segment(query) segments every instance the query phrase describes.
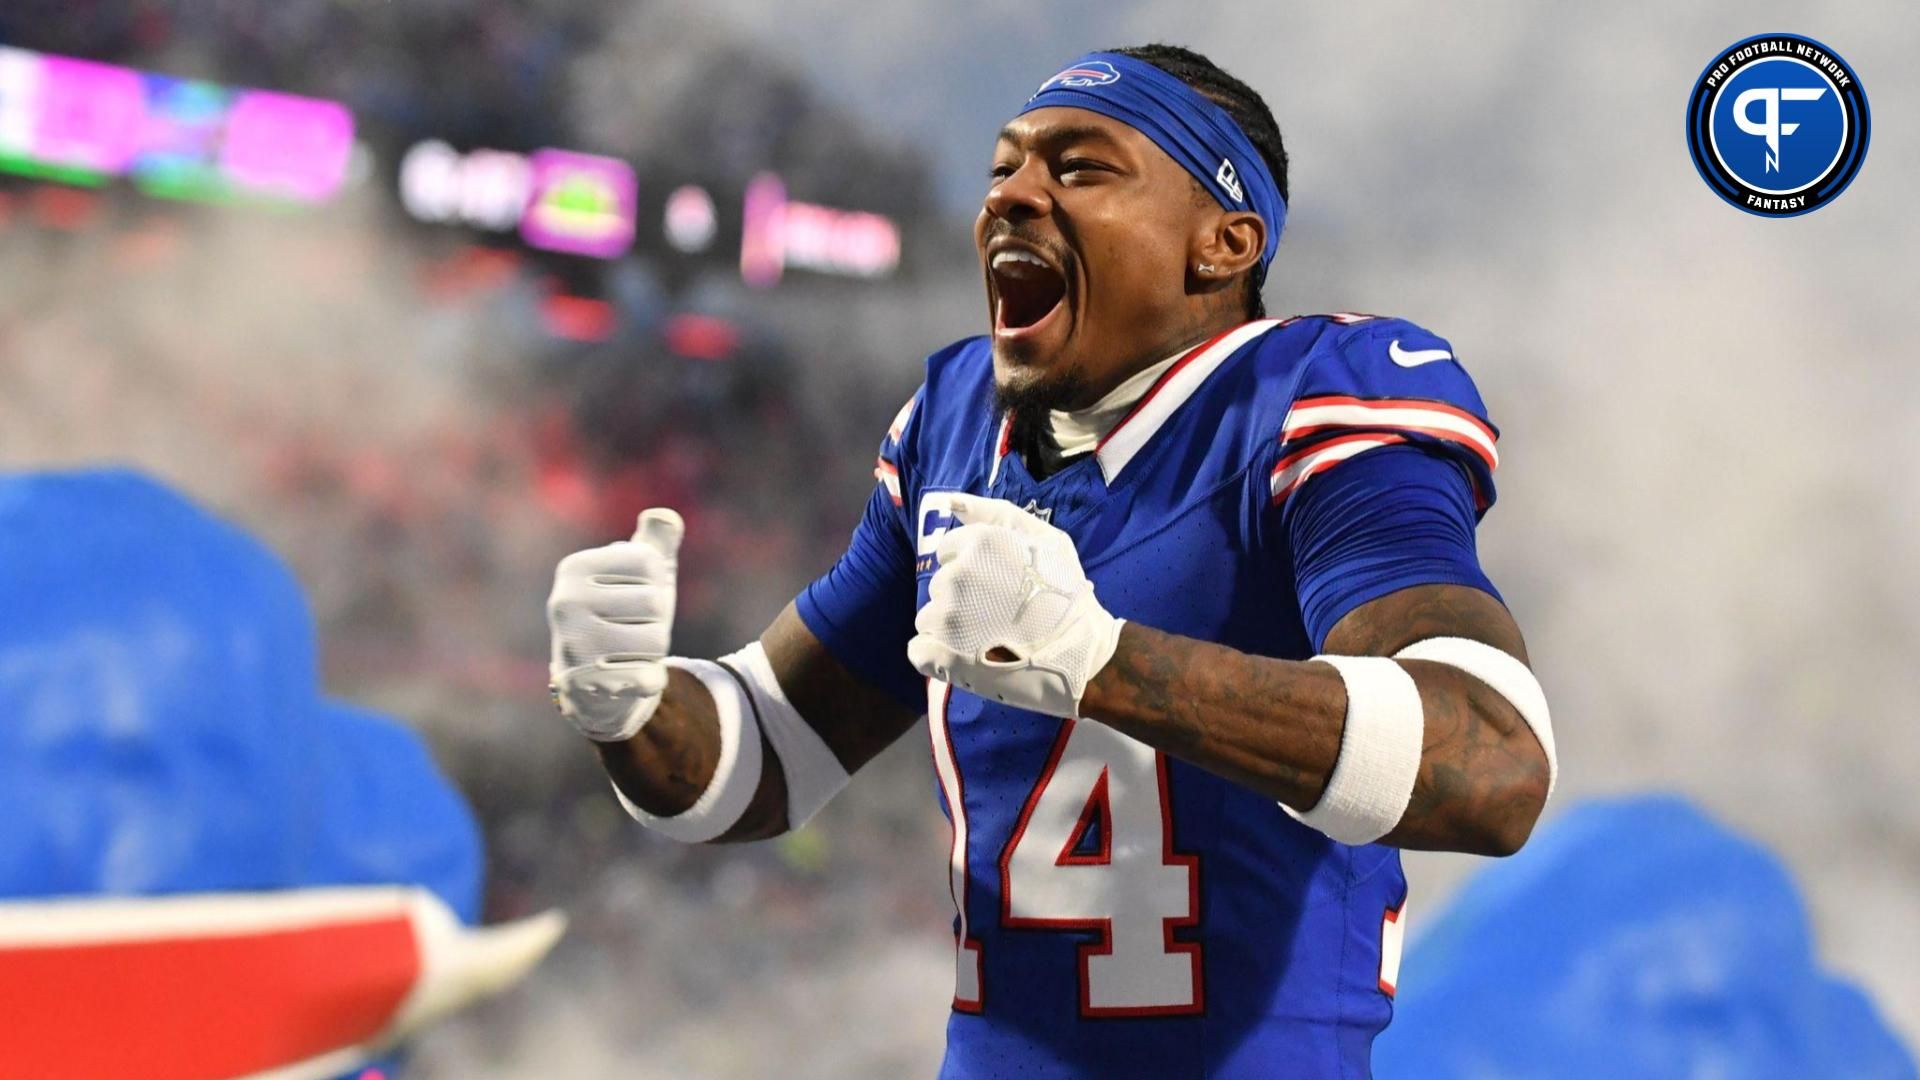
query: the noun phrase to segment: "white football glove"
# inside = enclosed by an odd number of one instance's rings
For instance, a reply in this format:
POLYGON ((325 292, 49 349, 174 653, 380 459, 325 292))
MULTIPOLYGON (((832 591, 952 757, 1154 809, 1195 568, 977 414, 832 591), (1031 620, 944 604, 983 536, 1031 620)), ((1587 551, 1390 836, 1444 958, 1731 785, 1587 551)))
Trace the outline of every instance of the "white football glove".
POLYGON ((685 527, 681 517, 672 509, 654 508, 641 513, 633 539, 570 554, 558 564, 547 610, 551 638, 550 689, 561 712, 584 736, 599 741, 622 741, 637 734, 658 706, 667 683, 666 665, 676 598, 677 553, 685 527))
POLYGON ((940 565, 929 584, 929 601, 915 616, 916 635, 908 644, 908 659, 922 675, 947 681, 982 697, 1054 716, 1074 717, 1089 680, 1114 656, 1123 620, 1110 615, 1096 600, 1069 535, 1003 500, 954 494, 950 511, 961 524, 944 535, 935 550, 940 565), (988 653, 1002 649, 1012 658, 990 660, 988 653))

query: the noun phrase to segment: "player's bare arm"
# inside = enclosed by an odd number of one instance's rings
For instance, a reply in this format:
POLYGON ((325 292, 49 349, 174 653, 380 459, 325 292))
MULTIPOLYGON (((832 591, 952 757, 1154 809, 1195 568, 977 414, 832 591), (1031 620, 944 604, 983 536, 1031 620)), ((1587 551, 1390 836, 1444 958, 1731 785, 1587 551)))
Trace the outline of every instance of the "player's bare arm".
MULTIPOLYGON (((1325 664, 1257 656, 1130 622, 1122 630, 1113 660, 1089 683, 1082 712, 1142 741, 1304 811, 1318 803, 1339 757, 1347 709, 1346 689, 1337 671, 1325 664)), ((1540 742, 1508 701, 1459 669, 1431 662, 1406 661, 1424 706, 1424 745, 1410 802, 1399 824, 1380 841, 1398 847, 1506 855, 1523 845, 1546 802, 1548 767, 1540 742)), ((1328 651, 1342 655, 1389 656, 1421 639, 1455 637, 1480 641, 1525 661, 1522 635, 1504 606, 1479 589, 1443 584, 1411 587, 1357 607, 1339 622, 1327 642, 1328 651)))
MULTIPOLYGON (((852 775, 913 724, 915 716, 850 673, 804 625, 791 602, 763 632, 760 641, 786 695, 852 775)), ((624 741, 595 743, 605 769, 626 798, 651 814, 664 817, 684 813, 711 784, 720 755, 721 739, 715 699, 696 678, 684 671, 672 670, 660 706, 640 733, 624 741)), ((782 768, 766 768, 742 818, 714 841, 722 843, 768 839, 788 831, 788 794, 782 768)), ((762 750, 768 761, 777 761, 777 755, 762 733, 762 750)))
POLYGON ((631 539, 575 553, 559 563, 547 609, 552 632, 551 692, 564 717, 597 745, 604 766, 630 815, 664 834, 686 842, 727 842, 769 838, 803 822, 847 783, 850 775, 912 723, 912 714, 850 674, 821 644, 789 605, 756 642, 727 656, 709 660, 669 656, 677 594, 677 558, 685 524, 670 508, 643 511, 631 539))

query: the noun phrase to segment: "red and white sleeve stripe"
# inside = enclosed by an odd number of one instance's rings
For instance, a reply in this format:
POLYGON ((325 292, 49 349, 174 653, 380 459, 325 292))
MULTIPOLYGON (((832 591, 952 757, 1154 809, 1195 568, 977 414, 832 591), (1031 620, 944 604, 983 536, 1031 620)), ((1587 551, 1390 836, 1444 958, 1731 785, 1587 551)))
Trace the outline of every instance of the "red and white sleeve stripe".
MULTIPOLYGON (((898 411, 890 424, 881 452, 898 454, 900 444, 918 401, 918 393, 908 399, 898 411)), ((898 466, 879 455, 874 472, 876 479, 886 490, 894 505, 901 506, 903 502, 898 466)))
POLYGON ((891 442, 898 443, 901 438, 910 419, 918 399, 917 395, 910 397, 897 413, 889 427, 887 437, 891 442))
POLYGON ((1312 444, 1285 454, 1272 472, 1270 487, 1274 501, 1281 501, 1308 478, 1367 450, 1408 441, 1413 436, 1454 444, 1480 460, 1490 472, 1498 467, 1497 434, 1483 419, 1455 406, 1427 399, 1391 398, 1366 399, 1339 394, 1299 399, 1286 416, 1280 440, 1283 445, 1313 438, 1312 444))
POLYGON ((1361 433, 1333 438, 1283 457, 1272 473, 1270 486, 1273 502, 1281 502, 1296 488, 1307 479, 1365 451, 1406 441, 1403 436, 1387 433, 1361 433))
POLYGON ((898 467, 882 458, 877 457, 874 472, 875 477, 886 490, 894 505, 899 506, 903 504, 898 467))

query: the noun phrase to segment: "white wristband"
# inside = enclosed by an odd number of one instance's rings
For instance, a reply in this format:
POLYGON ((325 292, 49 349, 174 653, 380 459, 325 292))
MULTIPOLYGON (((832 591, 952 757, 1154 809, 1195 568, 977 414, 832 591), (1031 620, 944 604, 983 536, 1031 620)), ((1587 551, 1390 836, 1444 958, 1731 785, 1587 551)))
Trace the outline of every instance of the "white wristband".
POLYGON ((1548 795, 1550 799, 1557 777, 1557 760, 1549 710, 1543 689, 1529 668, 1515 657, 1497 648, 1475 640, 1455 637, 1440 637, 1422 640, 1395 653, 1397 659, 1430 661, 1452 666, 1479 680, 1510 703, 1535 735, 1545 754, 1548 766, 1548 795))
POLYGON ((664 817, 651 814, 631 802, 615 784, 614 791, 629 814, 644 825, 671 838, 692 844, 716 839, 741 820, 759 785, 762 769, 761 735, 734 675, 714 661, 668 657, 665 665, 693 673, 713 697, 718 716, 721 745, 719 758, 712 780, 690 808, 680 814, 664 817))
POLYGON ((1311 659, 1329 664, 1338 671, 1346 687, 1347 709, 1339 756, 1325 790, 1314 807, 1304 813, 1282 806, 1294 818, 1339 842, 1355 845, 1370 843, 1391 832, 1403 816, 1411 798, 1423 749, 1424 711, 1417 686, 1403 667, 1390 658, 1319 655, 1311 659))
POLYGON ((786 698, 762 646, 757 641, 716 661, 667 657, 665 664, 694 674, 714 699, 721 735, 721 755, 712 780, 691 808, 679 815, 662 818, 641 810, 615 788, 622 804, 635 819, 669 837, 686 842, 704 842, 719 837, 740 820, 757 789, 764 765, 761 743, 763 733, 786 783, 788 830, 799 828, 849 782, 849 775, 828 746, 786 698))
POLYGON ((762 645, 757 640, 718 661, 737 674, 746 692, 748 710, 766 736, 784 776, 788 798, 787 824, 790 830, 800 828, 849 782, 849 774, 811 725, 794 709, 780 686, 762 645))

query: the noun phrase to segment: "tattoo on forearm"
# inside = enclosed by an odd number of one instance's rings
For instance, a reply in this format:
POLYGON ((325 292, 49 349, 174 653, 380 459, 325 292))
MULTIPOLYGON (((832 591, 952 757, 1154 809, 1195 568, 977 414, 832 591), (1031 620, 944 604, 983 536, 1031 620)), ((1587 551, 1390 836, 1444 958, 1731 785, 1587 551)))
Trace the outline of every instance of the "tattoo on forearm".
MULTIPOLYGON (((1088 693, 1088 713, 1162 750, 1304 810, 1316 803, 1337 761, 1345 712, 1344 686, 1329 666, 1269 659, 1135 625, 1123 632, 1121 646, 1088 693)), ((1509 703, 1476 680, 1446 665, 1410 662, 1426 711, 1423 757, 1407 815, 1385 842, 1407 847, 1496 852, 1509 850, 1525 837, 1544 802, 1544 755, 1509 703)), ((1394 593, 1356 609, 1328 636, 1326 652, 1344 655, 1390 655, 1416 641, 1439 635, 1479 639, 1525 660, 1524 644, 1506 609, 1484 592, 1461 586, 1425 586, 1394 593)))
POLYGON ((1094 718, 1109 719, 1152 745, 1259 790, 1285 793, 1298 800, 1302 791, 1322 787, 1338 748, 1337 731, 1303 761, 1290 754, 1273 753, 1259 729, 1270 726, 1275 709, 1307 707, 1307 699, 1330 692, 1326 686, 1303 688, 1293 665, 1247 656, 1226 648, 1141 627, 1123 637, 1122 648, 1117 651, 1094 718), (1324 766, 1313 758, 1325 757, 1324 766))
MULTIPOLYGON (((1545 801, 1545 755, 1510 704, 1472 677, 1446 665, 1412 662, 1407 665, 1420 685, 1425 712, 1424 754, 1408 811, 1387 841, 1403 847, 1508 851, 1525 838, 1545 801)), ((1525 644, 1508 611, 1487 593, 1463 586, 1424 586, 1395 593, 1355 610, 1329 637, 1330 650, 1389 655, 1417 641, 1438 636, 1464 637, 1490 644, 1526 662, 1525 644)))
POLYGON ((1530 732, 1507 703, 1470 677, 1442 665, 1413 664, 1426 706, 1425 749, 1408 812, 1388 841, 1405 847, 1459 849, 1464 837, 1472 850, 1509 851, 1528 833, 1544 802, 1544 758, 1530 732))

